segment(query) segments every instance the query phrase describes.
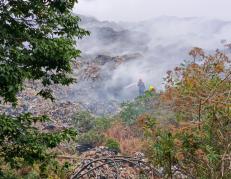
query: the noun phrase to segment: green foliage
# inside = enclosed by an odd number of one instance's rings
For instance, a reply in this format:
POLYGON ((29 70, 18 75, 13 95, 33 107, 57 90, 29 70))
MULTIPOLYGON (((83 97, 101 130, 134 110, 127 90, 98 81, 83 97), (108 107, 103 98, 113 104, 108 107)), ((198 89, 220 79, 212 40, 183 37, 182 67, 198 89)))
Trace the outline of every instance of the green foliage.
POLYGON ((230 160, 231 144, 230 146, 231 137, 230 133, 231 121, 230 103, 231 101, 230 94, 231 84, 230 82, 231 72, 229 67, 231 63, 226 55, 218 51, 213 55, 206 56, 202 49, 196 48, 190 52, 194 57, 194 61, 175 68, 174 72, 169 71, 166 80, 166 90, 162 97, 165 103, 175 112, 178 122, 174 124, 165 124, 165 126, 158 125, 154 128, 148 125, 144 129, 149 131, 148 141, 150 146, 147 151, 151 160, 155 165, 163 167, 165 176, 173 178, 173 166, 178 168, 179 171, 191 178, 222 178, 227 179, 231 177, 230 160), (197 64, 196 57, 201 56, 197 64))
POLYGON ((131 125, 135 123, 138 116, 145 112, 144 106, 137 106, 136 104, 132 103, 125 103, 123 107, 123 111, 121 113, 121 117, 123 121, 124 122, 129 125, 131 125))
POLYGON ((94 122, 94 129, 97 131, 104 131, 111 127, 111 125, 113 121, 113 119, 105 117, 97 117, 94 122))
POLYGON ((113 151, 117 153, 120 152, 120 144, 114 139, 108 139, 106 143, 106 147, 108 147, 108 149, 113 151))
POLYGON ((78 132, 82 133, 86 132, 90 130, 94 127, 94 122, 95 118, 88 112, 85 111, 81 111, 77 113, 73 116, 72 120, 72 124, 74 125, 78 132))
POLYGON ((105 139, 103 133, 106 129, 108 129, 111 125, 112 120, 108 118, 104 117, 96 117, 92 116, 89 112, 84 111, 80 111, 73 116, 72 120, 72 124, 74 125, 78 132, 78 144, 82 144, 83 145, 88 144, 94 146, 98 144, 102 144, 103 143, 105 139))
MULTIPOLYGON (((54 1, 10 0, 10 1, 0 1, 0 98, 0 102, 9 102, 16 106, 17 104, 17 94, 22 91, 26 80, 37 80, 41 82, 44 88, 37 93, 45 98, 49 98, 53 100, 52 92, 49 86, 53 84, 69 85, 76 80, 71 77, 73 60, 80 55, 80 51, 76 47, 76 40, 90 33, 79 27, 80 18, 73 15, 72 10, 77 0, 60 0, 54 1)), ((42 123, 48 120, 46 116, 34 117, 29 114, 24 114, 14 117, 0 114, 0 174, 1 178, 18 178, 17 171, 27 167, 32 168, 34 164, 39 165, 40 171, 37 175, 26 171, 25 178, 48 178, 48 173, 52 173, 57 174, 61 169, 58 172, 58 164, 54 159, 54 154, 49 152, 64 140, 69 140, 74 138, 76 134, 73 130, 67 129, 61 132, 43 133, 35 127, 35 123, 42 123), (53 165, 52 172, 46 170, 53 165)))
POLYGON ((103 131, 109 128, 112 120, 108 118, 104 117, 96 117, 92 116, 89 112, 84 111, 80 111, 74 115, 72 119, 72 123, 76 128, 79 131, 77 132, 83 133, 93 129, 93 130, 102 131, 103 131))
POLYGON ((149 117, 154 119, 158 122, 162 122, 163 123, 170 120, 175 118, 175 114, 174 112, 169 110, 168 106, 167 106, 159 101, 161 101, 160 97, 160 93, 158 93, 150 91, 146 91, 144 96, 141 96, 137 98, 133 101, 125 103, 122 104, 122 109, 118 117, 119 118, 128 126, 132 125, 137 124, 139 118, 143 116, 144 115, 149 116, 149 117))
POLYGON ((144 96, 139 97, 134 100, 135 101, 124 103, 122 105, 122 110, 120 114, 120 116, 123 122, 124 122, 128 125, 131 125, 136 123, 138 117, 142 114, 147 113, 151 113, 153 110, 153 106, 152 102, 153 102, 155 98, 156 100, 156 96, 155 96, 151 93, 150 92, 146 92, 144 96))
POLYGON ((103 133, 98 131, 91 130, 85 133, 80 134, 78 137, 78 144, 85 145, 87 144, 88 145, 96 146, 97 144, 101 144, 103 143, 105 139, 103 133))
POLYGON ((48 150, 55 147, 63 141, 66 140, 73 140, 76 136, 76 132, 71 129, 67 129, 61 132, 47 133, 43 133, 32 125, 39 122, 44 122, 48 120, 46 116, 40 117, 34 117, 29 114, 24 114, 17 117, 6 116, 4 115, 0 115, 0 121, 1 119, 0 128, 0 157, 3 161, 3 164, 8 164, 12 168, 19 169, 26 166, 33 166, 37 162, 43 161, 43 165, 41 165, 41 171, 45 170, 50 161, 52 161, 54 155, 49 153, 48 150))
POLYGON ((172 168, 175 162, 175 158, 174 143, 174 139, 171 133, 165 132, 160 132, 158 136, 157 135, 157 139, 153 146, 153 153, 154 156, 152 160, 156 162, 154 163, 163 167, 165 172, 168 176, 172 176, 172 168))
POLYGON ((157 127, 157 122, 156 118, 153 117, 149 115, 145 114, 144 114, 139 117, 139 121, 140 125, 142 125, 144 135, 146 138, 151 137, 152 137, 153 133, 153 131, 151 131, 157 127))
MULTIPOLYGON (((16 94, 23 89, 23 84, 26 79, 37 80, 41 80, 43 85, 47 87, 52 84, 58 84, 67 85, 73 82, 74 80, 70 75, 72 71, 71 66, 72 60, 80 55, 80 51, 75 48, 76 38, 81 38, 90 33, 79 27, 80 18, 72 14, 72 9, 77 0, 47 1, 31 1, 18 0, 16 1, 1 1, 0 4, 0 82, 0 94, 5 102, 17 103, 16 94)), ((51 98, 51 92, 45 88, 38 94, 51 98)))

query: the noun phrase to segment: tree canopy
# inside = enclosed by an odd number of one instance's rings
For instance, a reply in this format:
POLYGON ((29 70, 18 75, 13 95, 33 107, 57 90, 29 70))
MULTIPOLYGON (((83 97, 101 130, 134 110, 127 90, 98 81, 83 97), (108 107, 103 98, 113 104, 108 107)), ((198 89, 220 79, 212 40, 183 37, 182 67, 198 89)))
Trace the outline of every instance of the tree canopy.
POLYGON ((80 50, 76 49, 76 38, 81 38, 90 33, 79 27, 80 17, 73 15, 72 10, 77 0, 4 0, 0 2, 0 96, 3 97, 2 102, 8 102, 17 103, 16 94, 23 89, 24 80, 40 80, 45 87, 38 93, 47 98, 52 98, 51 92, 47 87, 52 84, 58 84, 67 85, 73 82, 75 80, 70 75, 72 71, 71 64, 72 60, 80 55, 80 50))
MULTIPOLYGON (((77 39, 89 34, 89 32, 79 27, 80 18, 71 12, 77 0, 1 0, 0 3, 0 103, 9 102, 17 106, 17 94, 24 89, 25 82, 29 80, 42 82, 43 89, 37 93, 44 97, 53 99, 52 92, 49 86, 53 84, 69 85, 75 81, 71 75, 72 71, 72 61, 80 55, 80 51, 76 47, 76 39, 77 39)), ((77 133, 71 129, 65 129, 64 131, 48 132, 45 133, 34 125, 36 123, 42 123, 50 120, 45 116, 37 116, 35 117, 30 114, 21 114, 17 116, 8 116, 4 114, 0 114, 0 178, 18 178, 18 170, 24 167, 29 167, 28 171, 24 175, 33 171, 40 171, 27 178, 49 178, 53 173, 55 178, 59 169, 54 157, 51 149, 56 147, 60 143, 65 140, 75 139, 77 133), (52 170, 51 174, 48 170, 49 166, 52 170), (36 164, 40 169, 34 169, 36 164)))

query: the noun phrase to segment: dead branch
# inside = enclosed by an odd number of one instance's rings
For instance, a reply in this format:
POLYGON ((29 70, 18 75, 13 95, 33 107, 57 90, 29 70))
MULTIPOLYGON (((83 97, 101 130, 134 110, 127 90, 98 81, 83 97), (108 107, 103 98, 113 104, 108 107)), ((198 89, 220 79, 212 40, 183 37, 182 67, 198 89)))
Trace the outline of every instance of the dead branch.
MULTIPOLYGON (((157 169, 156 169, 148 163, 136 158, 127 157, 121 156, 118 156, 114 157, 109 157, 97 159, 88 159, 92 161, 85 165, 79 168, 78 172, 77 172, 70 178, 73 179, 78 179, 96 170, 97 169, 102 167, 106 165, 112 165, 113 163, 116 165, 119 163, 129 163, 133 165, 133 167, 137 167, 143 169, 145 169, 144 170, 146 174, 150 174, 151 171, 152 173, 152 175, 157 177, 161 177, 162 176, 158 171, 157 169), (98 162, 102 163, 92 168, 93 169, 88 169, 88 167, 94 164, 97 164, 98 162), (88 170, 85 172, 83 171, 88 170), (83 172, 85 173, 82 173, 83 172)), ((116 174, 118 178, 119 172, 118 167, 114 166, 112 166, 116 169, 116 174)))

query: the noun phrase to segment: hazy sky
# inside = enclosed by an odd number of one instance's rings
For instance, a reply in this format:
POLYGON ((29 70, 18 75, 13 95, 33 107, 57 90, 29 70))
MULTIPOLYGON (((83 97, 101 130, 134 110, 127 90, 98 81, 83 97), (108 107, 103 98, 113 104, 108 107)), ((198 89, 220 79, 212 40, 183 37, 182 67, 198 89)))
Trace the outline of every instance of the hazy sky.
POLYGON ((148 19, 159 16, 165 15, 169 16, 188 17, 205 17, 221 19, 226 20, 231 20, 231 0, 79 0, 79 2, 75 8, 75 12, 79 14, 88 15, 94 16, 101 20, 126 21, 138 21, 148 19))

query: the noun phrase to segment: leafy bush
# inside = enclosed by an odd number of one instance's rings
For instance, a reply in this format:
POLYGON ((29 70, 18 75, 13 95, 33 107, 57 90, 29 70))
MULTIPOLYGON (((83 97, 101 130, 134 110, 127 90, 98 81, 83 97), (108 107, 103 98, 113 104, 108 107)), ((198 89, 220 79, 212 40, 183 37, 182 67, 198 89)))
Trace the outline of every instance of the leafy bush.
POLYGON ((125 103, 122 104, 122 111, 120 112, 120 116, 123 122, 124 122, 128 125, 132 125, 135 124, 138 117, 139 116, 144 113, 146 113, 152 111, 151 107, 150 100, 153 96, 147 95, 150 93, 146 93, 146 95, 141 97, 136 98, 134 101, 125 103))
POLYGON ((113 120, 114 119, 103 117, 99 118, 96 118, 94 122, 94 129, 97 131, 101 131, 103 132, 107 129, 111 127, 111 122, 112 124, 113 120))
POLYGON ((83 133, 78 136, 78 141, 77 139, 78 144, 83 145, 87 145, 96 146, 98 144, 102 144, 104 141, 104 134, 103 136, 102 132, 98 132, 93 130, 91 130, 85 133, 83 133))
POLYGON ((89 112, 83 111, 81 111, 77 113, 73 116, 72 121, 72 123, 76 128, 78 132, 82 133, 86 132, 90 130, 94 127, 94 123, 95 119, 89 112))
POLYGON ((131 125, 135 123, 138 116, 143 113, 145 112, 145 107, 142 105, 138 105, 134 103, 127 103, 123 105, 123 109, 120 115, 122 120, 128 125, 131 125))
POLYGON ((108 147, 108 149, 113 151, 117 153, 120 152, 120 145, 116 140, 111 138, 112 139, 108 139, 106 143, 106 147, 108 147))
MULTIPOLYGON (((4 166, 8 166, 8 168, 17 170, 24 167, 28 167, 32 166, 37 163, 44 162, 39 166, 41 173, 38 174, 47 176, 46 168, 49 167, 50 161, 54 161, 54 154, 50 153, 48 149, 54 148, 64 140, 73 140, 76 136, 76 132, 71 129, 67 129, 61 132, 46 133, 42 133, 39 129, 35 128, 33 124, 35 123, 48 121, 48 118, 44 116, 42 117, 34 117, 29 114, 24 114, 17 117, 13 117, 4 115, 0 115, 0 121, 1 119, 0 128, 0 151, 2 163, 0 165, 4 166)), ((1 173, 5 173, 7 171, 0 170, 1 173)))
MULTIPOLYGON (((79 57, 80 51, 75 46, 76 40, 90 33, 79 27, 80 18, 72 13, 76 0, 69 1, 65 0, 59 1, 18 1, 0 1, 0 17, 1 21, 0 30, 0 47, 1 51, 0 56, 1 60, 0 67, 0 104, 10 102, 14 107, 18 103, 17 96, 26 86, 26 80, 35 80, 41 83, 42 87, 37 93, 45 98, 54 99, 51 88, 49 86, 55 84, 68 85, 76 81, 72 77, 72 68, 73 59, 79 57)), ((0 118, 0 178, 21 178, 30 173, 25 170, 20 177, 19 170, 26 169, 31 170, 34 164, 39 163, 39 171, 38 178, 49 178, 49 172, 45 172, 48 167, 54 166, 51 162, 55 161, 55 155, 50 151, 63 141, 74 138, 76 134, 73 130, 67 130, 51 133, 43 133, 34 126, 35 122, 40 124, 48 120, 45 116, 37 117, 33 117, 28 114, 22 114, 19 116, 7 116, 1 113, 0 118)), ((52 168, 55 177, 51 178, 58 178, 57 170, 52 168)), ((32 173, 28 178, 36 178, 32 173)))
POLYGON ((158 125, 154 127, 146 125, 148 127, 143 129, 150 131, 148 136, 149 147, 147 151, 151 160, 154 164, 163 168, 166 176, 171 178, 173 174, 172 168, 177 167, 177 170, 191 178, 231 178, 230 164, 231 138, 230 132, 231 120, 230 102, 231 103, 230 91, 231 87, 231 80, 230 61, 226 55, 218 51, 213 55, 206 55, 202 49, 194 48, 190 53, 193 57, 193 61, 175 68, 175 71, 169 71, 166 79, 166 90, 162 97, 163 101, 176 113, 176 116, 180 121, 174 125, 170 124, 164 126, 158 125), (199 59, 197 63, 197 58, 199 59))
POLYGON ((101 117, 97 117, 99 118, 92 116, 89 112, 83 111, 81 111, 74 115, 74 116, 72 120, 72 124, 77 128, 78 134, 78 144, 83 145, 88 145, 95 146, 103 143, 104 141, 104 131, 110 127, 112 120, 108 119, 110 118, 101 117))
POLYGON ((162 107, 160 104, 160 95, 159 93, 155 93, 148 91, 146 91, 144 96, 137 97, 134 101, 124 103, 121 105, 122 109, 119 115, 119 118, 126 124, 130 126, 136 124, 137 122, 138 117, 144 114, 160 119, 168 119, 172 117, 172 115, 164 105, 162 107))

